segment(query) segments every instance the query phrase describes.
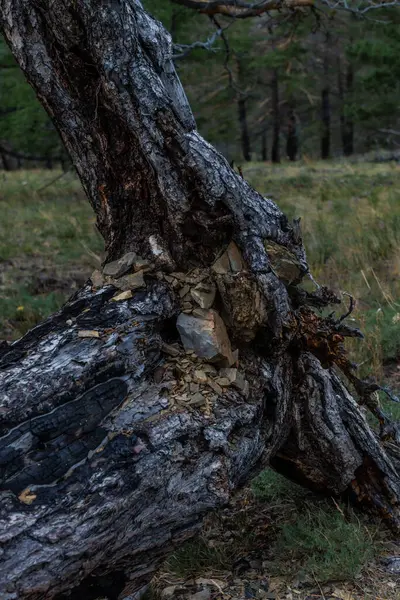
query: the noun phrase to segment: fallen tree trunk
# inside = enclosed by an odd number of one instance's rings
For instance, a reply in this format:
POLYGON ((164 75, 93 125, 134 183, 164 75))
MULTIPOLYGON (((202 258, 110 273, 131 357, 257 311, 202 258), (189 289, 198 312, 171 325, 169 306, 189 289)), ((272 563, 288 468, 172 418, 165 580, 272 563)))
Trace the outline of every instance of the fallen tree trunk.
POLYGON ((382 417, 382 440, 372 431, 336 371, 346 374, 361 398, 381 417, 372 401, 373 387, 357 380, 342 348, 346 335, 357 335, 338 318, 321 318, 317 310, 339 300, 324 287, 308 293, 300 284, 309 271, 297 222, 290 223, 274 203, 251 188, 199 134, 172 63, 170 39, 160 24, 152 19, 136 0, 97 3, 91 0, 77 0, 66 7, 62 1, 0 0, 0 23, 13 52, 62 135, 96 215, 110 260, 124 258, 108 265, 58 313, 13 344, 1 346, 0 395, 1 529, 0 593, 7 600, 23 598, 90 597, 95 581, 104 586, 103 576, 109 574, 120 597, 143 588, 169 549, 196 531, 205 512, 226 503, 229 494, 269 461, 290 478, 329 494, 350 494, 352 499, 386 516, 393 528, 399 528, 399 455, 397 433, 382 417))
MULTIPOLYGON (((232 388, 211 400, 210 410, 192 405, 180 394, 170 394, 172 380, 160 381, 156 369, 172 359, 161 351, 164 343, 174 341, 174 328, 164 326, 179 312, 179 303, 165 283, 147 274, 147 286, 130 299, 113 302, 115 287, 107 286, 94 292, 89 285, 77 294, 61 311, 5 350, 1 359, 2 427, 0 458, 2 464, 0 597, 5 598, 51 598, 72 591, 72 598, 95 597, 104 593, 104 576, 110 574, 115 598, 143 588, 164 557, 174 546, 197 531, 206 512, 227 502, 231 493, 272 457, 275 468, 320 491, 337 495, 349 491, 372 507, 376 501, 393 511, 390 502, 399 493, 396 463, 385 452, 341 382, 331 371, 322 369, 318 360, 306 351, 295 359, 289 350, 272 359, 262 358, 247 348, 240 361, 241 369, 252 383, 248 398, 232 388), (303 376, 293 372, 303 365, 303 376)), ((204 360, 183 352, 172 360, 183 361, 185 375, 204 366, 204 360)))

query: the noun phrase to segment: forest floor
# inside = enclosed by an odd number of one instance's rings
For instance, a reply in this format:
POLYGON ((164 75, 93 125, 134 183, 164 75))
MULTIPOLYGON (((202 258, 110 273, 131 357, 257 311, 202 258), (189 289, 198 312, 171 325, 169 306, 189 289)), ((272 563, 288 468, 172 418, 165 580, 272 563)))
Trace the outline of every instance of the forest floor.
MULTIPOLYGON (((201 535, 186 545, 170 558, 156 580, 149 598, 193 598, 199 600, 256 598, 312 600, 400 600, 400 573, 392 574, 384 563, 385 556, 400 555, 400 546, 376 524, 330 499, 321 499, 287 482, 271 471, 265 471, 253 484, 234 499, 229 507, 207 519, 201 535)), ((278 166, 251 163, 243 168, 245 178, 263 194, 273 198, 289 217, 301 217, 302 232, 312 272, 318 282, 353 295, 358 303, 352 317, 367 336, 364 342, 356 341, 349 348, 363 376, 373 376, 382 383, 388 380, 394 391, 400 393, 400 166, 395 163, 354 163, 333 161, 323 163, 303 162, 278 166)), ((102 241, 95 228, 95 220, 76 177, 71 172, 61 176, 57 171, 19 171, 11 173, 0 172, 0 339, 15 340, 60 306, 103 260, 102 241)), ((400 420, 400 404, 390 404, 382 397, 385 410, 400 420)))

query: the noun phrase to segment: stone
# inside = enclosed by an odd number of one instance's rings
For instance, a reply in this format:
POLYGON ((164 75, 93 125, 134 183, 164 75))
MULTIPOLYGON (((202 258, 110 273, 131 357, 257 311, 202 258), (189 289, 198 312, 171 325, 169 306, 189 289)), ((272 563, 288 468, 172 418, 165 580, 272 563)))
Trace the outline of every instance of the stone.
POLYGON ((179 349, 173 346, 166 343, 163 343, 161 347, 161 350, 168 355, 176 357, 177 356, 180 354, 179 349))
POLYGON ((222 387, 229 387, 231 384, 230 380, 228 378, 222 377, 217 377, 219 378, 215 379, 215 383, 216 383, 222 387))
POLYGON ((146 286, 143 276, 143 271, 138 271, 138 272, 131 274, 126 275, 119 278, 110 282, 117 288, 125 291, 130 290, 134 290, 142 288, 146 286))
POLYGON ((191 398, 189 402, 189 405, 196 407, 203 406, 205 403, 206 402, 204 397, 201 393, 197 392, 191 396, 191 398))
POLYGON ((194 377, 197 382, 203 384, 207 383, 208 379, 207 375, 206 375, 205 371, 201 370, 195 370, 194 373, 194 377))
POLYGON ((213 272, 219 274, 225 274, 230 272, 230 264, 229 257, 226 251, 213 263, 212 268, 213 272))
POLYGON ((206 358, 213 361, 224 359, 228 360, 232 365, 232 353, 230 341, 223 320, 215 310, 209 309, 204 318, 181 313, 177 320, 177 327, 184 347, 186 351, 192 350, 199 357, 206 358))
POLYGON ((229 380, 231 385, 240 391, 245 392, 243 393, 248 393, 248 388, 249 384, 245 379, 242 373, 239 372, 237 368, 222 368, 219 373, 221 377, 225 377, 229 380))
POLYGON ((136 272, 141 271, 149 271, 153 269, 155 267, 150 262, 144 259, 140 258, 139 258, 134 262, 133 266, 133 270, 136 272))
POLYGON ((220 380, 225 379, 229 381, 229 385, 231 385, 240 391, 244 395, 247 397, 249 392, 249 385, 248 381, 244 378, 243 374, 239 372, 237 368, 222 368, 219 372, 220 377, 215 381, 221 385, 223 385, 220 380))
POLYGON ((200 318, 207 318, 208 311, 197 307, 196 306, 193 310, 193 315, 200 318))
POLYGON ((179 293, 180 298, 183 298, 190 291, 190 287, 188 285, 184 285, 180 290, 179 293))
POLYGON ((242 255, 239 249, 236 244, 232 241, 228 246, 225 252, 216 260, 212 266, 212 270, 217 274, 223 275, 229 273, 238 273, 244 269, 244 265, 242 255))
POLYGON ((190 290, 191 295, 194 301, 199 305, 201 309, 209 309, 213 304, 215 299, 216 291, 216 286, 213 284, 200 283, 190 290))
POLYGON ((238 273, 244 269, 244 265, 242 255, 237 245, 232 241, 229 245, 226 251, 228 255, 230 266, 231 271, 234 273, 238 273))
POLYGON ((103 274, 110 277, 118 278, 128 272, 131 268, 138 257, 135 252, 129 252, 119 259, 106 264, 103 269, 103 274))
POLYGON ((214 380, 210 379, 208 379, 207 383, 215 393, 219 396, 221 395, 223 390, 222 389, 214 380))
POLYGON ((98 288, 102 287, 104 284, 104 279, 102 273, 98 270, 96 269, 92 274, 90 278, 92 283, 93 287, 98 288))
POLYGON ((238 376, 238 370, 235 368, 221 368, 219 372, 220 377, 227 378, 231 384, 235 382, 238 376))

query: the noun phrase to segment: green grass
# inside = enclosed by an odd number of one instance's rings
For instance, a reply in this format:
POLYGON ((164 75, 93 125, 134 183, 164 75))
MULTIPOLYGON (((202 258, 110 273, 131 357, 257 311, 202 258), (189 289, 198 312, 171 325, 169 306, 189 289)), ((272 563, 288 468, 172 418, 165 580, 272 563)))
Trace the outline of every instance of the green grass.
POLYGON ((279 526, 273 550, 273 560, 270 567, 277 574, 287 574, 291 572, 309 580, 316 579, 321 583, 332 580, 350 580, 355 578, 377 551, 378 545, 374 537, 375 531, 373 526, 366 527, 357 517, 355 512, 348 507, 341 507, 334 502, 313 497, 310 492, 287 480, 269 468, 262 472, 252 483, 252 490, 259 502, 280 503, 282 507, 289 501, 292 505, 292 511, 286 510, 287 518, 279 526))
POLYGON ((243 167, 245 176, 253 186, 266 196, 271 196, 290 218, 301 217, 303 238, 312 272, 317 281, 341 292, 346 291, 356 299, 357 305, 353 315, 353 324, 360 327, 366 335, 366 342, 354 341, 349 344, 353 361, 361 364, 361 376, 373 375, 382 380, 384 363, 400 357, 400 167, 394 163, 375 164, 369 163, 348 164, 339 160, 321 163, 300 163, 278 166, 254 164, 243 167))
POLYGON ((200 536, 187 542, 167 559, 165 567, 169 572, 178 577, 185 579, 205 572, 211 569, 215 572, 220 570, 222 571, 230 568, 234 557, 234 553, 228 544, 221 544, 217 547, 209 547, 203 538, 200 536))
POLYGON ((231 571, 236 560, 256 554, 269 556, 268 573, 272 576, 295 578, 304 582, 353 581, 361 572, 365 566, 381 549, 381 541, 378 537, 378 529, 370 523, 366 526, 365 517, 358 518, 357 513, 351 508, 328 499, 318 497, 282 477, 271 469, 267 469, 254 479, 251 485, 255 506, 248 512, 241 510, 234 512, 230 521, 223 521, 222 531, 213 534, 212 543, 204 533, 187 542, 170 557, 164 566, 164 570, 175 578, 186 580, 201 574, 231 571), (262 533, 262 525, 267 521, 266 533, 262 533), (264 513, 264 507, 271 512, 264 513), (265 537, 260 539, 260 533, 265 537))
POLYGON ((360 523, 353 513, 345 517, 337 508, 328 505, 319 507, 314 503, 305 506, 292 522, 284 524, 279 534, 275 549, 275 560, 279 573, 288 573, 288 563, 295 563, 295 569, 308 579, 314 578, 321 583, 334 580, 351 580, 360 574, 367 562, 372 559, 377 550, 377 546, 371 533, 372 527, 367 528, 360 523))
POLYGON ((96 263, 95 255, 100 255, 104 245, 95 227, 95 217, 75 175, 68 173, 54 181, 59 173, 51 171, 34 171, 1 172, 0 176, 0 338, 16 339, 58 308, 74 291, 78 275, 80 280, 88 276, 96 263))
POLYGON ((278 474, 271 469, 268 469, 263 471, 253 480, 251 485, 252 491, 256 499, 263 502, 276 502, 280 503, 284 502, 288 499, 302 499, 310 493, 303 488, 288 480, 278 474))

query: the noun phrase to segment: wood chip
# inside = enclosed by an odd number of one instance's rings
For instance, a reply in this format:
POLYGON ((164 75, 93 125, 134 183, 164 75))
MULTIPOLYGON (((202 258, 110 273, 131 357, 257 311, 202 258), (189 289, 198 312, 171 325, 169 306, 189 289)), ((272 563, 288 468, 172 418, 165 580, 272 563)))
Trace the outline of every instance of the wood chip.
POLYGON ((209 379, 208 378, 207 383, 211 388, 217 395, 221 395, 223 390, 222 390, 221 386, 211 379, 209 379))
POLYGON ((37 496, 30 488, 26 488, 19 494, 18 499, 23 503, 29 505, 35 500, 37 496))
POLYGON ((98 331, 94 330, 82 330, 78 331, 78 337, 81 338, 100 338, 100 334, 98 331))
POLYGON ((112 298, 110 300, 115 302, 127 300, 133 297, 132 291, 131 290, 127 290, 118 294, 112 298))

